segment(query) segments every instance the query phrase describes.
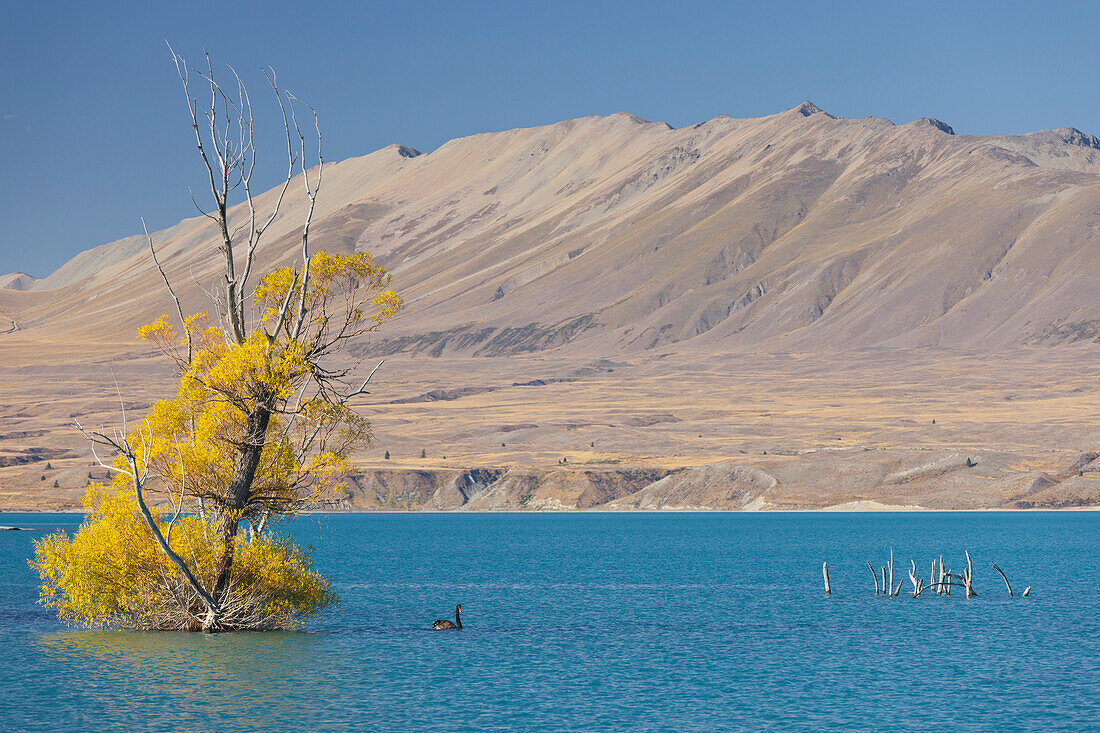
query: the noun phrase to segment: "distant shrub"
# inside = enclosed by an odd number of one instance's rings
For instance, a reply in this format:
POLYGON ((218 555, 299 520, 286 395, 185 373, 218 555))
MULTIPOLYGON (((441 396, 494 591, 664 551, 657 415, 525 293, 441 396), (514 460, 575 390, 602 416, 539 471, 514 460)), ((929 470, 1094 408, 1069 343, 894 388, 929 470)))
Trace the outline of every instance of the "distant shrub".
POLYGON ((419 457, 423 459, 426 458, 426 450, 424 449, 423 448, 419 457))
POLYGON ((385 452, 384 459, 386 460, 390 460, 391 456, 390 457, 390 453, 388 450, 385 452))
POLYGON ((45 467, 45 470, 52 470, 53 468, 51 463, 49 462, 48 462, 45 467))

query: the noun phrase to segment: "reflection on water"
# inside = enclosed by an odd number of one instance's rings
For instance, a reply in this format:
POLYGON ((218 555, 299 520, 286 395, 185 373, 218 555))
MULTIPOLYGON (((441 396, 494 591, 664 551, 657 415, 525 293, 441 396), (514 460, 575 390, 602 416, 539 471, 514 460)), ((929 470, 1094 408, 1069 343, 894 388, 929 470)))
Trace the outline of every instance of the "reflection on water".
POLYGON ((214 722, 238 716, 242 706, 259 711, 262 720, 278 709, 287 693, 287 684, 296 679, 303 661, 315 659, 318 645, 315 634, 294 632, 212 635, 160 632, 65 631, 40 634, 33 641, 37 654, 52 669, 65 670, 66 697, 98 708, 117 724, 137 723, 144 719, 154 728, 151 717, 159 714, 147 711, 132 719, 131 702, 142 697, 171 701, 187 710, 190 717, 199 717, 214 722))
POLYGON ((0 718, 11 729, 231 730, 523 730, 932 729, 949 719, 954 730, 1004 729, 1084 730, 1100 719, 1100 617, 1098 547, 1100 513, 1003 514, 857 515, 340 515, 293 525, 297 539, 314 544, 317 565, 332 577, 343 603, 306 633, 201 634, 67 631, 35 604, 35 578, 26 566, 31 538, 0 537, 0 718), (876 598, 863 560, 882 560, 892 546, 900 563, 926 565, 939 552, 960 554, 964 546, 974 555, 979 598, 876 598), (1010 598, 988 560, 996 560, 1018 586, 1035 586, 1030 599, 1010 598), (432 632, 432 620, 451 617, 456 602, 463 603, 463 631, 432 632), (834 596, 821 594, 820 559, 829 559, 834 596))
POLYGON ((289 666, 312 654, 317 647, 315 634, 295 632, 243 633, 228 635, 163 632, 60 631, 38 635, 34 641, 42 654, 73 664, 107 665, 123 678, 137 679, 153 674, 191 688, 203 689, 216 682, 250 679, 259 686, 268 686, 286 677, 289 666))

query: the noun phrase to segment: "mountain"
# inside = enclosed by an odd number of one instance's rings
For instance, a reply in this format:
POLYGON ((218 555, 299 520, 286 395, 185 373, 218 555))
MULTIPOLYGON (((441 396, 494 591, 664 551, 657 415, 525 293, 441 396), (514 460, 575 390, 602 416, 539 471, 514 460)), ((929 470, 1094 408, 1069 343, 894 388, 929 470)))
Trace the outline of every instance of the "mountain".
MULTIPOLYGON (((1092 238, 1098 222, 1100 142, 1073 129, 1000 137, 956 136, 948 125, 927 118, 897 127, 885 119, 840 120, 807 103, 777 115, 748 121, 722 117, 681 130, 623 113, 453 140, 427 155, 399 145, 329 166, 313 240, 320 249, 372 249, 391 269, 412 307, 388 335, 393 348, 486 355, 537 351, 577 340, 599 340, 603 350, 643 350, 691 341, 760 348, 794 348, 934 345, 992 347, 1096 337, 1100 318, 1100 252, 1092 238)), ((14 280, 26 297, 5 298, 3 305, 24 328, 58 332, 111 323, 125 335, 166 307, 152 297, 133 308, 133 292, 157 289, 157 278, 141 238, 133 237, 84 252, 42 281, 14 280)), ((211 223, 198 217, 155 235, 167 267, 199 308, 202 284, 218 267, 211 223)), ((293 257, 297 211, 291 206, 269 239, 265 258, 281 262, 293 257)))
MULTIPOLYGON (((312 232, 315 247, 341 251, 370 249, 390 270, 409 307, 383 334, 355 346, 358 357, 386 357, 406 366, 402 409, 455 409, 500 398, 530 381, 559 400, 582 389, 575 384, 615 372, 633 384, 666 384, 678 378, 668 365, 719 371, 696 383, 704 392, 733 384, 721 365, 756 356, 816 355, 821 370, 854 368, 905 391, 883 367, 897 354, 936 353, 937 368, 950 369, 956 354, 976 380, 1006 364, 1067 379, 1091 359, 1100 334, 1100 141, 1073 128, 987 137, 955 134, 950 125, 928 118, 897 126, 884 118, 838 119, 808 102, 778 114, 749 120, 723 116, 683 129, 621 113, 456 139, 427 154, 397 145, 328 166, 312 232), (499 379, 470 375, 490 365, 499 379)), ((18 273, 0 278, 0 338, 5 363, 12 368, 136 359, 148 351, 132 337, 138 326, 171 309, 142 237, 131 237, 86 251, 41 281, 18 273)), ((153 235, 162 261, 192 311, 211 308, 204 292, 220 268, 213 224, 199 216, 153 235)), ((729 459, 733 450, 685 454, 672 424, 689 422, 675 404, 633 416, 661 439, 635 438, 651 456, 682 456, 676 467, 729 459)), ((289 200, 260 253, 266 266, 289 263, 295 258, 302 201, 289 200)), ((1029 443, 1026 449, 1087 449, 1095 435, 1076 428, 1029 443)), ((539 456, 501 459, 545 465, 557 438, 537 431, 528 437, 539 456)), ((514 424, 539 426, 542 398, 511 415, 514 424)), ((811 369, 805 376, 807 394, 836 377, 811 369)), ((486 461, 484 448, 468 442, 451 453, 486 461)), ((1077 409, 1095 390, 1059 396, 1077 409)), ((998 431, 982 422, 973 444, 998 431)), ((936 380, 922 373, 915 381, 934 391, 936 380)), ((1038 411, 1025 429, 1043 432, 1038 411)), ((393 407, 394 430, 406 436, 393 407)), ((939 441, 946 455, 960 446, 939 441)))

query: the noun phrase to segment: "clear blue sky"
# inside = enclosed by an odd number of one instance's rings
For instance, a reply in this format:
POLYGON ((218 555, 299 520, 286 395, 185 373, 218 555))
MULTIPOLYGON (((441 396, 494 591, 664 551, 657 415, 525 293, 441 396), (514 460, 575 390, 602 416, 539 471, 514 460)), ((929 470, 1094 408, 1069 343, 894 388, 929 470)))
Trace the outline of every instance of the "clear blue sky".
MULTIPOLYGON (((139 216, 161 229, 193 213, 186 188, 201 190, 200 170, 189 135, 184 103, 164 39, 194 61, 206 45, 217 63, 231 63, 244 73, 256 97, 262 96, 260 65, 274 64, 284 85, 320 110, 329 161, 343 159, 398 142, 429 151, 453 137, 624 110, 680 127, 723 114, 759 117, 811 100, 833 114, 850 117, 881 116, 901 123, 922 116, 939 117, 963 133, 990 134, 1069 126, 1100 134, 1100 99, 1094 77, 1100 61, 1098 2, 796 2, 653 2, 605 0, 538 2, 373 2, 369 0, 238 2, 56 2, 4 2, 0 48, 0 273, 21 270, 42 277, 81 250, 140 231, 139 216)), ((267 185, 275 182, 275 168, 261 171, 267 185)))

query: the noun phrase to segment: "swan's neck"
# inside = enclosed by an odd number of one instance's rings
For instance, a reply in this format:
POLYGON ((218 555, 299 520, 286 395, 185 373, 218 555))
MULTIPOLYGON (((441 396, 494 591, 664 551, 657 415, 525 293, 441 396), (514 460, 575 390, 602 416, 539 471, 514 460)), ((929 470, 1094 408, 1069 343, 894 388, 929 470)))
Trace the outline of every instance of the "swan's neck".
POLYGON ((457 628, 461 629, 462 625, 458 608, 456 608, 455 616, 457 628))

